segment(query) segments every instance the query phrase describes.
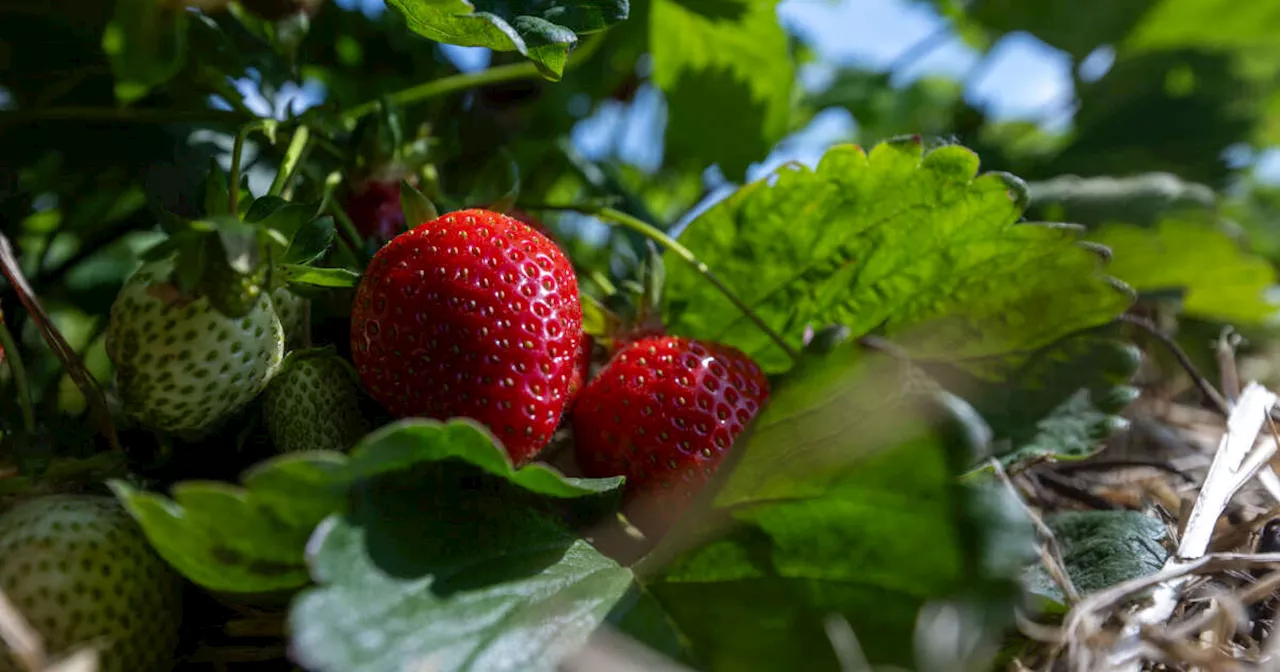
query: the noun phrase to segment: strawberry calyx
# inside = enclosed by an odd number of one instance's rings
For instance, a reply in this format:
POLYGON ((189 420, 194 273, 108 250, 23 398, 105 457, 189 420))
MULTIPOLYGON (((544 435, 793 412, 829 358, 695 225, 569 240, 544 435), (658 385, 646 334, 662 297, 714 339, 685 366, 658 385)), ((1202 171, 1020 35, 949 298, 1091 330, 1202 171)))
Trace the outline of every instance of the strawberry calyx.
MULTIPOLYGON (((623 281, 618 291, 605 297, 602 301, 590 301, 591 309, 599 312, 591 322, 592 330, 588 332, 600 342, 611 357, 630 344, 643 339, 667 335, 666 328, 663 318, 661 306, 665 269, 660 255, 651 248, 650 253, 640 266, 636 278, 623 281)), ((589 303, 584 301, 584 311, 589 303)))

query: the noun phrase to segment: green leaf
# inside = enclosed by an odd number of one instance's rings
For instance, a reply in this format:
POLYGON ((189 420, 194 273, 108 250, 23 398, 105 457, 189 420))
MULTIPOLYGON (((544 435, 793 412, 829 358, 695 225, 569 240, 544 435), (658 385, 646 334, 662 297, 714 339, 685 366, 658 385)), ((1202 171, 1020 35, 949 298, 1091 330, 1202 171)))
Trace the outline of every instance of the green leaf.
MULTIPOLYGON (((831 148, 814 171, 802 166, 784 167, 769 179, 747 185, 705 212, 679 238, 752 309, 798 350, 806 326, 845 324, 856 338, 876 330, 920 359, 965 360, 1031 352, 1071 332, 1109 322, 1132 302, 1127 292, 1101 271, 1102 260, 1095 251, 1079 244, 1079 231, 1073 227, 1018 222, 1026 194, 1020 181, 1003 173, 976 176, 979 157, 961 146, 945 146, 926 153, 917 141, 878 144, 869 154, 854 145, 831 148)), ((667 324, 672 333, 725 342, 743 349, 770 371, 785 370, 789 360, 729 301, 679 257, 667 251, 667 324)))
POLYGON ((267 231, 272 240, 283 253, 282 262, 288 264, 308 264, 322 256, 332 242, 336 234, 334 222, 330 216, 315 217, 315 208, 299 203, 288 202, 277 196, 265 195, 253 201, 243 219, 267 231))
POLYGON ((1074 175, 1067 175, 1029 184, 1030 208, 1040 216, 1055 221, 1067 221, 1092 227, 1108 222, 1120 222, 1148 226, 1168 214, 1189 211, 1210 211, 1216 207, 1217 197, 1211 187, 1186 181, 1170 173, 1149 173, 1124 177, 1112 176, 1085 178, 1074 175))
POLYGON ((1270 321, 1277 313, 1277 306, 1265 295, 1277 284, 1276 270, 1267 260, 1249 253, 1246 248, 1214 224, 1200 219, 1168 219, 1152 228, 1142 228, 1125 224, 1113 224, 1102 227, 1090 235, 1091 239, 1112 249, 1113 257, 1110 269, 1114 274, 1142 292, 1156 293, 1174 291, 1181 293, 1181 310, 1185 315, 1226 322, 1255 325, 1270 321))
POLYGON ((406 180, 401 180, 400 191, 401 206, 404 214, 406 224, 410 229, 419 225, 436 219, 439 214, 434 205, 419 191, 406 180))
POLYGON ((354 271, 344 268, 333 268, 315 267, 296 264, 284 264, 279 268, 287 282, 303 285, 336 288, 350 288, 358 285, 361 275, 354 271))
POLYGON ((466 419, 447 422, 407 420, 387 426, 366 436, 347 456, 337 452, 319 451, 278 456, 260 463, 243 474, 243 486, 211 481, 185 481, 172 486, 171 497, 139 490, 119 480, 110 484, 162 557, 193 582, 213 590, 253 593, 298 588, 308 582, 303 551, 316 526, 329 515, 345 510, 351 489, 358 483, 380 475, 449 460, 465 462, 532 496, 565 500, 593 500, 615 496, 622 479, 569 479, 541 464, 514 469, 489 432, 466 419))
POLYGON ((624 598, 618 602, 608 619, 609 626, 642 644, 674 661, 686 664, 692 667, 693 663, 682 639, 674 624, 652 595, 635 584, 624 598))
POLYGON ((374 479, 355 491, 349 513, 326 520, 311 543, 310 563, 318 588, 308 590, 295 601, 290 616, 293 649, 309 670, 399 672, 429 659, 433 670, 555 670, 559 658, 578 649, 633 585, 631 572, 599 553, 592 546, 509 491, 509 483, 477 480, 468 465, 447 464, 435 469, 413 469, 374 479))
MULTIPOLYGON (((1167 527, 1159 520, 1135 511, 1069 511, 1045 517, 1045 522, 1053 533, 1062 552, 1067 573, 1080 594, 1088 594, 1128 580, 1152 574, 1161 569, 1168 556, 1165 545, 1168 535, 1167 527)), ((1064 596, 1043 567, 1037 564, 1027 570, 1024 580, 1028 590, 1051 601, 1060 609, 1064 604, 1064 596)))
POLYGON ((672 160, 694 162, 700 167, 716 162, 729 180, 740 180, 751 163, 765 158, 773 145, 787 133, 795 73, 785 32, 778 23, 775 0, 653 0, 648 37, 653 61, 652 81, 667 95, 668 107, 666 146, 672 160))
POLYGON ((1280 31, 1280 3, 1275 0, 1260 0, 1248 3, 1235 3, 1228 0, 1160 0, 1144 15, 1142 21, 1121 45, 1126 50, 1156 50, 1191 46, 1212 49, 1245 49, 1253 47, 1273 48, 1275 34, 1280 31))
POLYGON ((116 79, 115 94, 118 100, 127 104, 145 96, 151 89, 168 81, 182 69, 186 56, 187 14, 182 7, 152 0, 116 0, 114 17, 103 32, 102 47, 109 59, 116 79))
POLYGON ((400 12, 411 30, 429 39, 454 45, 487 47, 499 51, 517 51, 534 62, 547 78, 558 80, 563 72, 569 51, 578 41, 578 36, 600 31, 627 18, 629 7, 628 0, 519 0, 509 1, 487 0, 388 0, 388 5, 400 12))
POLYGON ((279 232, 285 241, 292 241, 301 229, 308 223, 315 219, 315 207, 311 207, 298 203, 287 203, 274 209, 266 216, 256 222, 258 227, 279 232))
POLYGON ((343 503, 342 455, 319 452, 276 457, 249 470, 243 477, 243 487, 212 481, 185 481, 172 486, 170 497, 138 490, 121 481, 110 482, 113 491, 140 524, 153 547, 171 565, 194 583, 213 590, 252 593, 298 588, 309 581, 302 553, 314 527, 343 503))
POLYGON ((1101 441, 1128 424, 1119 414, 1137 396, 1138 390, 1129 384, 1138 371, 1142 354, 1131 344, 1119 340, 1100 330, 1073 335, 1032 355, 1026 362, 998 383, 973 380, 951 381, 948 387, 971 401, 992 429, 1001 461, 1008 467, 1048 457, 1059 459, 1079 459, 1096 453, 1101 441))
POLYGON ((604 495, 618 491, 624 480, 620 477, 601 479, 567 478, 549 466, 541 463, 534 463, 515 469, 505 452, 487 430, 468 420, 452 420, 446 423, 426 420, 402 420, 372 433, 352 450, 351 466, 356 474, 365 477, 427 461, 439 461, 455 458, 461 459, 494 476, 503 478, 535 495, 565 499, 604 495))
POLYGON ((322 257, 336 238, 336 227, 333 217, 328 215, 311 219, 301 226, 294 234, 287 248, 281 261, 286 264, 306 265, 314 262, 322 257))
MULTIPOLYGON (((992 642, 1011 615, 1016 577, 1031 556, 1029 527, 995 491, 963 487, 955 476, 976 458, 966 435, 982 433, 953 411, 964 407, 957 400, 912 392, 899 376, 899 363, 845 343, 825 353, 810 353, 780 382, 772 399, 733 449, 737 460, 714 499, 713 508, 700 525, 690 524, 662 542, 675 558, 638 570, 644 583, 692 645, 692 654, 708 669, 777 670, 803 659, 807 670, 841 669, 826 635, 829 619, 840 618, 850 625, 872 664, 912 664, 913 634, 926 604, 981 604, 991 620, 965 619, 977 638, 992 642)), ((968 663, 955 669, 988 669, 968 663)))
POLYGON ((243 219, 247 222, 254 223, 260 222, 279 210, 289 205, 289 202, 278 196, 268 194, 255 199, 253 201, 245 212, 243 219))

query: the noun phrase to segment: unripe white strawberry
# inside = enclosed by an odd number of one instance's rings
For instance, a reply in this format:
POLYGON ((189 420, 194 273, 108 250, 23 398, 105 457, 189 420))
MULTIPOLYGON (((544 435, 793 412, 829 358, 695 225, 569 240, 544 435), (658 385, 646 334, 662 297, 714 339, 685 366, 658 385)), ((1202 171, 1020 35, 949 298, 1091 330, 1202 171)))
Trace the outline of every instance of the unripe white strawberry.
POLYGON ((262 391, 280 366, 285 350, 281 323, 270 300, 258 300, 243 318, 229 318, 214 309, 204 296, 183 296, 170 280, 174 261, 167 259, 144 264, 124 285, 112 306, 106 338, 106 351, 116 367, 116 380, 124 412, 148 428, 182 434, 200 434, 212 429, 242 409, 262 391))
MULTIPOLYGON (((40 635, 48 655, 57 659, 85 646, 99 647, 99 672, 165 672, 171 668, 180 630, 182 580, 151 548, 139 527, 115 499, 100 496, 57 494, 26 500, 0 515, 0 587, 40 635)), ((0 672, 18 672, 19 668, 9 652, 0 647, 0 672)))
POLYGON ((312 450, 346 451, 369 430, 369 424, 361 414, 359 403, 359 382, 353 367, 329 347, 292 352, 286 359, 281 371, 273 380, 264 394, 263 407, 265 422, 274 445, 281 452, 312 450))
POLYGON ((287 286, 280 286, 270 292, 271 300, 281 323, 285 340, 286 351, 300 349, 307 340, 307 332, 310 328, 308 321, 309 301, 290 290, 287 286))

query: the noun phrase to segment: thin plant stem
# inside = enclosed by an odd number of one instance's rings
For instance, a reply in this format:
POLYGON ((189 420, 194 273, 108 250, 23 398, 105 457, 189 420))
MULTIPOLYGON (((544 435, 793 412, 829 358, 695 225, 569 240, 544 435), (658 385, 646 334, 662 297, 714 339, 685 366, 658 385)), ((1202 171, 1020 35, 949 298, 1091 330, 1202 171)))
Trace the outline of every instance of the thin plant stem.
MULTIPOLYGON (((542 74, 531 60, 517 63, 502 65, 471 73, 459 73, 407 88, 391 94, 385 98, 394 105, 405 106, 454 92, 491 84, 538 77, 542 74)), ((586 60, 597 51, 604 41, 605 31, 593 35, 566 59, 565 72, 586 60)), ((379 101, 369 101, 349 109, 342 116, 343 122, 353 127, 356 121, 378 109, 379 101)))
POLYGON ((87 107, 58 107, 40 108, 34 108, 0 112, 0 126, 34 121, 51 120, 151 124, 186 123, 206 125, 215 124, 238 125, 252 119, 239 112, 213 109, 178 110, 145 108, 87 107))
POLYGON ((237 134, 233 146, 232 157, 230 166, 228 190, 229 194, 229 213, 233 216, 238 215, 239 186, 243 147, 248 135, 254 131, 266 128, 268 124, 273 123, 272 120, 260 119, 243 125, 237 134))
POLYGON ((369 261, 363 250, 363 238, 348 215, 334 197, 337 185, 341 183, 342 177, 340 173, 334 172, 325 179, 325 187, 321 205, 320 212, 328 211, 334 218, 340 233, 339 238, 345 243, 356 258, 362 261, 369 261))
POLYGON ((22 271, 11 243, 4 234, 0 232, 0 272, 16 292, 20 301, 54 353, 63 364, 66 372, 72 379, 85 397, 91 418, 108 441, 113 451, 119 452, 123 450, 102 389, 94 377, 85 367, 78 353, 72 348, 43 307, 22 271))
POLYGON ((1175 339, 1162 331, 1150 320, 1140 316, 1129 314, 1118 316, 1117 321, 1134 325, 1155 338, 1171 353, 1201 391, 1224 417, 1230 417, 1233 406, 1196 368, 1193 362, 1183 349, 1179 346, 1175 339))
POLYGON ((295 131, 280 167, 269 189, 268 194, 274 196, 279 196, 292 176, 308 144, 310 137, 310 129, 305 126, 299 126, 295 131))
POLYGON ((211 68, 205 67, 200 70, 200 77, 212 92, 224 99, 237 113, 243 115, 247 120, 258 116, 243 102, 243 97, 227 80, 226 76, 211 68))
POLYGON ((29 432, 34 432, 36 428, 34 408, 25 368, 17 348, 17 344, 13 336, 0 317, 0 347, 4 354, 4 360, 8 365, 11 371, 25 429, 29 432))
POLYGON ((347 241, 352 253, 359 259, 366 262, 370 259, 364 250, 363 238, 356 228, 353 222, 336 200, 329 200, 329 211, 343 235, 342 238, 347 241))
MULTIPOLYGON (((296 190, 301 180, 293 180, 291 177, 286 183, 280 195, 285 201, 292 201, 296 190)), ((305 164, 316 145, 313 141, 305 146, 298 161, 298 170, 293 171, 295 174, 301 172, 301 167, 305 164)))
POLYGON ((706 264, 697 259, 693 252, 655 227, 631 215, 612 208, 602 208, 594 211, 584 211, 584 214, 593 215, 607 223, 619 225, 671 250, 692 266, 703 278, 709 282, 749 319, 784 352, 794 361, 799 358, 799 353, 779 334, 768 325, 727 286, 714 274, 706 264))
MULTIPOLYGON (((387 98, 393 104, 404 106, 454 92, 491 84, 540 76, 535 64, 531 62, 522 62, 489 68, 485 70, 471 73, 461 73, 423 83, 390 94, 387 98)), ((361 118, 376 111, 379 105, 378 101, 370 101, 351 108, 343 114, 343 121, 350 125, 361 118)))
POLYGON ((947 43, 955 39, 950 22, 944 22, 939 28, 925 36, 910 46, 892 61, 886 71, 891 75, 906 69, 947 43))
MULTIPOLYGON (((215 109, 174 110, 146 108, 86 107, 71 106, 27 109, 0 112, 0 126, 42 120, 67 120, 157 124, 176 123, 241 125, 254 122, 255 116, 245 108, 230 111, 215 109)), ((475 73, 460 73, 407 88, 389 95, 390 102, 400 105, 408 105, 450 93, 480 86, 542 76, 537 67, 531 60, 491 68, 475 73)), ((607 30, 593 35, 568 57, 565 67, 566 72, 589 58, 602 46, 607 30)), ((344 113, 343 120, 352 127, 355 121, 378 110, 379 101, 370 101, 351 108, 344 113)))

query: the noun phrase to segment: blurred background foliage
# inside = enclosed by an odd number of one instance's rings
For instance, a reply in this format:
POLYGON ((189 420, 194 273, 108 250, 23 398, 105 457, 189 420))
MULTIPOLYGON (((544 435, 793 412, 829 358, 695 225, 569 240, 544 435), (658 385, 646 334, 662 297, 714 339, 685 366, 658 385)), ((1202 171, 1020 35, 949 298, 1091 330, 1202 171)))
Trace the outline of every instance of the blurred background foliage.
MULTIPOLYGON (((406 125, 421 138, 439 181, 424 191, 479 198, 480 176, 518 164, 522 201, 561 203, 601 197, 675 232, 715 200, 789 160, 811 164, 833 142, 873 143, 900 134, 921 134, 931 143, 961 143, 979 151, 985 170, 1007 170, 1032 183, 1029 218, 1078 222, 1123 259, 1112 271, 1143 293, 1143 307, 1158 316, 1179 314, 1196 351, 1227 322, 1245 334, 1254 352, 1268 349, 1277 308, 1272 299, 1280 253, 1280 41, 1280 0, 1049 0, 1029 3, 1012 0, 632 0, 629 19, 580 41, 558 83, 532 76, 435 97, 402 109, 406 125), (1039 63, 1057 68, 1053 87, 1039 63)), ((415 34, 379 1, 327 0, 314 4, 311 20, 270 22, 242 10, 178 14, 142 0, 103 3, 18 1, 0 7, 0 227, 16 244, 37 291, 95 373, 105 372, 102 310, 134 265, 137 253, 156 239, 158 212, 191 213, 210 160, 228 165, 231 135, 248 114, 308 118, 337 127, 338 112, 451 74, 523 62, 518 52, 443 46, 415 34)), ((551 223, 585 265, 608 264, 622 274, 637 260, 636 240, 567 213, 551 223)), ((51 357, 32 357, 32 378, 46 406, 82 403, 51 357)), ((282 150, 252 139, 245 150, 250 188, 263 193, 282 150)), ((5 287, 0 304, 33 353, 44 347, 5 287)), ((317 147, 312 157, 325 171, 346 169, 352 157, 317 147)))

